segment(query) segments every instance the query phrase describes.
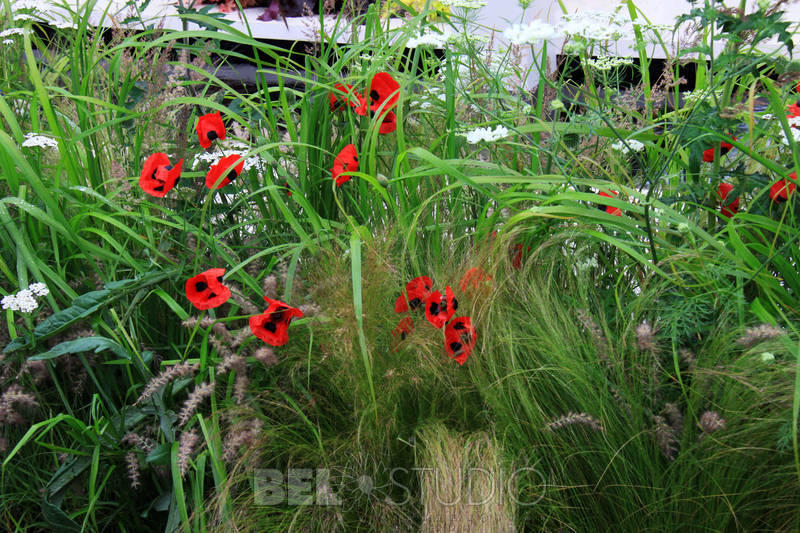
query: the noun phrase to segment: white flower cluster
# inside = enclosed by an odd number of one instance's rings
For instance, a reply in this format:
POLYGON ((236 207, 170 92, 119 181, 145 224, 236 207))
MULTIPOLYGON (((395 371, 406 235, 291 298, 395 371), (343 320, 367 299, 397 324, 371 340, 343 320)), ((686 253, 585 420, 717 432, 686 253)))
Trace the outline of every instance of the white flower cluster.
POLYGON ((588 59, 586 64, 596 70, 601 71, 608 71, 623 66, 633 64, 633 59, 631 58, 606 56, 600 56, 596 59, 588 59))
POLYGON ((463 133, 458 134, 465 137, 466 137, 467 142, 471 144, 476 144, 482 141, 489 142, 493 142, 509 135, 509 130, 502 125, 498 125, 493 131, 491 128, 479 128, 463 133))
POLYGON ((58 147, 58 142, 54 139, 48 136, 37 134, 39 133, 28 133, 25 135, 25 139, 22 144, 23 147, 40 147, 44 148, 53 147, 58 147))
POLYGON ((681 93, 684 102, 684 106, 696 103, 700 101, 707 100, 711 101, 715 97, 718 99, 722 97, 723 88, 713 90, 713 96, 712 91, 708 89, 703 90, 687 91, 681 93))
POLYGON ((597 41, 618 40, 626 33, 625 26, 628 20, 619 14, 615 13, 592 10, 587 10, 579 13, 564 15, 557 27, 558 32, 566 36, 581 37, 591 41, 597 41))
MULTIPOLYGON (((196 169, 201 162, 208 166, 217 164, 223 157, 233 155, 245 156, 251 147, 244 143, 232 141, 228 143, 223 152, 218 150, 213 152, 204 152, 197 155, 193 162, 192 168, 196 169)), ((260 175, 267 167, 267 161, 258 155, 252 155, 244 159, 243 172, 248 171, 253 168, 256 168, 260 175)))
POLYGON ((25 28, 16 27, 12 27, 0 32, 0 38, 5 38, 9 37, 13 35, 22 35, 26 32, 25 28))
POLYGON ((413 37, 408 40, 406 44, 406 48, 416 48, 419 46, 430 46, 436 48, 443 48, 444 46, 452 36, 452 32, 448 32, 440 33, 431 31, 420 34, 418 37, 413 37))
POLYGON ((40 11, 43 3, 41 0, 19 0, 11 5, 14 11, 26 9, 36 11, 40 11))
POLYGON ((489 3, 485 0, 440 0, 440 3, 444 6, 454 8, 477 9, 485 6, 489 3))
POLYGON ((537 19, 526 25, 517 23, 512 25, 503 32, 504 37, 512 44, 517 45, 533 44, 536 42, 560 37, 559 33, 554 26, 537 19))
MULTIPOLYGON (((795 143, 800 143, 800 116, 796 117, 788 117, 787 120, 790 126, 790 131, 793 137, 795 143)), ((781 127, 781 140, 783 144, 789 146, 790 144, 789 139, 781 127)))
POLYGON ((33 311, 38 307, 38 303, 36 297, 43 297, 49 294, 49 290, 45 284, 37 282, 32 284, 26 289, 21 290, 17 293, 12 295, 7 295, 0 300, 0 304, 2 308, 25 313, 29 313, 33 311))
POLYGON ((624 142, 619 140, 611 144, 611 148, 622 153, 626 155, 631 152, 640 152, 644 147, 643 143, 634 139, 628 139, 624 142))
POLYGON ((592 256, 575 264, 578 271, 584 271, 590 268, 598 268, 599 266, 596 256, 592 256))

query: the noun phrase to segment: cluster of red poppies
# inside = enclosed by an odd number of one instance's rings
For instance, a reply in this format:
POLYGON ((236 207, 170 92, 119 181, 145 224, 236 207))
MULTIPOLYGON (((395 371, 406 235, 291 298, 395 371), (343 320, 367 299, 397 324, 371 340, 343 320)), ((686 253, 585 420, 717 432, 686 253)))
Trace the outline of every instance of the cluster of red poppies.
MULTIPOLYGON (((140 175, 139 185, 147 193, 156 197, 164 197, 175 185, 181 173, 182 159, 174 166, 171 165, 167 154, 160 152, 153 154, 146 160, 140 175)), ((205 184, 210 189, 220 188, 228 184, 243 171, 244 159, 239 155, 234 154, 222 158, 219 162, 211 166, 205 178, 205 184)), ((226 130, 220 112, 204 115, 199 118, 196 126, 199 142, 203 148, 208 149, 215 140, 225 140, 226 130)))
MULTIPOLYGON (((330 95, 330 108, 331 112, 350 107, 358 116, 365 116, 368 112, 371 117, 380 121, 379 134, 386 134, 394 132, 397 126, 396 116, 392 109, 396 106, 399 99, 399 83, 389 74, 385 72, 379 72, 372 78, 369 89, 365 91, 363 95, 354 91, 352 85, 336 84, 330 95)), ((357 171, 359 163, 356 146, 352 143, 345 146, 335 158, 331 174, 338 188, 351 179, 350 173, 357 171)))
MULTIPOLYGON (((459 304, 450 286, 445 287, 444 296, 439 290, 433 291, 433 280, 426 276, 420 276, 409 281, 400 296, 396 299, 394 308, 396 313, 405 313, 423 308, 427 321, 437 329, 444 329, 445 352, 462 366, 473 351, 477 336, 470 317, 454 317, 459 304)), ((476 267, 467 271, 460 285, 462 292, 467 292, 471 289, 476 289, 491 278, 476 267)), ((398 345, 414 330, 413 319, 409 316, 402 318, 393 333, 398 345)))
MULTIPOLYGON (((249 325, 253 334, 260 339, 273 346, 282 346, 288 342, 288 327, 293 318, 303 318, 303 312, 278 300, 264 296, 269 307, 261 314, 250 317, 249 325)), ((218 307, 225 303, 231 296, 231 290, 223 284, 224 269, 214 267, 187 280, 185 287, 186 296, 195 307, 200 310, 206 310, 218 307)))

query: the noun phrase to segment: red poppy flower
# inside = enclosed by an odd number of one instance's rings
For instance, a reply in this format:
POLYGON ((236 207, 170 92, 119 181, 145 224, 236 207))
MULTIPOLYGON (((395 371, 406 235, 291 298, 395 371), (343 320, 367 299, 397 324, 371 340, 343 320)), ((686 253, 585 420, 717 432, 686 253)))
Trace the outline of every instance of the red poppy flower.
POLYGON ((439 290, 430 294, 425 303, 425 312, 426 318, 435 328, 442 328, 445 324, 455 313, 458 307, 458 303, 450 287, 447 285, 444 298, 439 290))
MULTIPOLYGON (((512 260, 512 267, 517 270, 521 269, 523 261, 523 243, 517 243, 511 248, 512 260)), ((530 245, 525 252, 530 253, 530 245)))
POLYGON ((399 344, 404 341, 414 328, 413 324, 413 320, 407 316, 400 320, 397 327, 391 332, 393 336, 395 341, 395 352, 399 344))
MULTIPOLYGON (((482 288, 484 295, 488 295, 490 288, 490 282, 493 278, 481 269, 477 267, 473 267, 466 271, 461 280, 459 285, 461 292, 467 294, 473 291, 477 291, 482 288)), ((521 257, 520 259, 520 267, 521 265, 521 257)), ((521 251, 521 244, 520 246, 520 253, 521 251)))
POLYGON ((728 203, 727 198, 729 194, 734 188, 732 184, 726 183, 721 183, 718 188, 717 194, 722 204, 720 211, 723 216, 729 218, 739 211, 738 210, 740 200, 738 197, 728 203))
POLYGON ((797 179, 796 173, 789 174, 788 179, 780 180, 771 186, 769 195, 772 201, 781 203, 787 201, 789 196, 795 191, 796 185, 795 183, 797 179))
POLYGON ((406 312, 410 309, 415 309, 424 303, 427 299, 433 286, 433 280, 426 276, 421 276, 411 280, 406 285, 404 293, 399 296, 395 303, 395 312, 398 313, 406 312))
POLYGON ((789 105, 788 110, 790 114, 791 115, 787 115, 787 118, 792 118, 800 116, 800 99, 793 104, 789 105))
POLYGON ((356 148, 354 144, 349 144, 343 148, 336 157, 334 163, 332 170, 331 168, 333 178, 336 182, 337 187, 339 187, 343 184, 351 179, 351 176, 342 176, 340 175, 346 172, 353 172, 358 170, 359 163, 356 148))
POLYGON ((372 79, 369 91, 366 96, 368 97, 370 109, 376 111, 385 103, 384 110, 388 110, 394 107, 397 103, 399 99, 399 91, 400 85, 391 75, 385 72, 378 72, 372 79))
POLYGON ((352 107, 357 107, 357 104, 351 100, 352 90, 353 86, 348 84, 346 85, 337 83, 334 87, 334 89, 330 94, 330 110, 335 111, 342 108, 344 102, 352 107))
POLYGON ((477 338, 476 333, 469 317, 457 317, 446 325, 445 332, 445 348, 448 355, 462 365, 472 352, 477 338))
POLYGON ((288 342, 288 328, 291 321, 295 317, 299 318, 303 317, 303 313, 299 309, 289 306, 283 302, 265 297, 269 305, 263 314, 250 317, 249 321, 250 329, 254 335, 268 344, 275 346, 282 346, 288 342))
POLYGON ((206 149, 210 148, 213 141, 217 139, 224 140, 226 135, 225 127, 220 112, 208 114, 199 117, 196 127, 196 129, 201 146, 206 149))
POLYGON ((397 125, 397 121, 395 113, 393 111, 389 111, 384 118, 379 127, 379 134, 387 134, 396 131, 397 125))
MULTIPOLYGON (((703 152, 703 162, 713 162, 714 158, 714 148, 710 148, 703 152)), ((733 145, 727 142, 723 141, 720 144, 720 155, 724 155, 728 153, 733 147, 733 145)), ((736 138, 732 136, 731 140, 736 140, 736 138)))
MULTIPOLYGON (((599 204, 598 208, 612 215, 621 216, 621 212, 620 208, 599 204)), ((610 194, 602 191, 598 193, 600 197, 613 198, 619 194, 617 192, 612 190, 610 194)))
POLYGON ((234 179, 239 176, 243 169, 244 163, 242 156, 236 154, 232 154, 222 158, 217 164, 212 165, 206 176, 206 187, 210 189, 220 188, 228 184, 234 179), (217 184, 218 180, 226 173, 225 177, 217 184), (230 172, 227 172, 230 168, 230 172))
POLYGON ((186 296, 195 307, 200 310, 205 310, 218 307, 224 303, 230 298, 231 294, 230 290, 222 284, 222 280, 225 270, 220 268, 213 268, 188 279, 185 286, 186 296))
POLYGON ((170 163, 168 156, 163 153, 154 153, 146 160, 141 173, 139 183, 140 187, 147 193, 156 197, 164 197, 174 186, 181 173, 182 159, 173 167, 170 163))
POLYGON ((284 185, 285 190, 286 188, 286 192, 287 196, 291 197, 292 195, 292 193, 290 189, 290 185, 289 182, 285 182, 284 185))

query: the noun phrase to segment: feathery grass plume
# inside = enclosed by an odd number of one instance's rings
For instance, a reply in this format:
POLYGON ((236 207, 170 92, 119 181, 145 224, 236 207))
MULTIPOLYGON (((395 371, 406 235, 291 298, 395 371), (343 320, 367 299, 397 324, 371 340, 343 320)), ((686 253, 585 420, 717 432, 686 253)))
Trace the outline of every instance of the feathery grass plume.
POLYGON ((577 309, 576 312, 585 329, 590 333, 598 358, 603 361, 608 361, 608 342, 602 330, 596 322, 586 310, 582 309, 577 309))
POLYGON ((149 381, 144 390, 134 404, 137 405, 152 397, 155 392, 175 379, 189 377, 193 375, 200 368, 198 363, 193 364, 186 362, 171 366, 163 371, 149 381))
POLYGON ((178 416, 179 427, 185 425, 191 418, 203 400, 213 394, 215 385, 213 382, 210 383, 204 382, 195 387, 193 391, 189 395, 182 408, 178 416))
POLYGON ((179 442, 178 459, 178 465, 182 478, 184 478, 189 466, 189 462, 200 439, 196 429, 182 432, 179 442))
POLYGON ((706 434, 710 434, 720 429, 725 429, 726 425, 726 420, 721 417, 716 411, 707 410, 700 415, 697 426, 704 432, 698 436, 701 438, 706 434))
POLYGON ((278 360, 274 352, 271 347, 267 346, 261 346, 254 352, 253 357, 260 362, 266 366, 273 366, 277 364, 278 360))
POLYGON ((659 415, 652 416, 654 425, 653 430, 656 441, 662 453, 668 460, 672 461, 676 458, 678 450, 678 444, 675 433, 674 428, 667 424, 665 418, 659 415))
POLYGON ((252 445, 257 439, 263 428, 263 422, 261 419, 254 418, 244 421, 240 421, 233 425, 225 437, 223 444, 223 452, 222 457, 225 462, 232 463, 236 458, 241 447, 252 445))
POLYGON ((231 292, 232 298, 242 309, 247 314, 254 315, 262 313, 252 302, 243 296, 240 287, 234 283, 229 283, 228 286, 231 292))
POLYGON ((229 351, 224 355, 223 360, 215 367, 215 371, 218 375, 226 373, 232 370, 237 372, 238 375, 246 369, 246 362, 244 358, 229 351))
POLYGON ((152 439, 143 437, 137 433, 133 432, 129 432, 122 438, 120 443, 135 447, 148 454, 153 450, 155 443, 152 439))
POLYGON ((128 475, 130 482, 131 488, 136 489, 141 486, 140 477, 140 468, 138 454, 134 451, 127 452, 125 457, 128 475))
POLYGON ((786 333, 784 329, 779 327, 766 324, 762 324, 758 326, 746 328, 744 333, 736 342, 747 349, 759 343, 780 337, 786 333))
POLYGON ((278 278, 273 274, 269 274, 271 275, 265 277, 262 286, 264 296, 268 297, 271 299, 277 299, 277 292, 278 278))
POLYGON ((29 374, 33 380, 34 384, 38 385, 50 379, 50 374, 48 371, 46 361, 40 360, 27 360, 22 367, 20 372, 29 374))
POLYGON ((606 430, 601 423, 594 417, 586 413, 575 413, 571 412, 566 415, 546 424, 544 430, 551 432, 572 425, 578 424, 586 426, 595 431, 602 432, 606 430))
POLYGON ((23 424, 25 421, 24 417, 16 409, 20 407, 31 409, 38 407, 38 403, 33 395, 24 391, 24 390, 19 384, 11 384, 8 388, 0 397, 0 423, 15 425, 23 424))
POLYGON ((192 329, 199 324, 199 327, 205 329, 211 328, 212 332, 227 342, 232 342, 233 339, 227 327, 224 323, 207 316, 206 316, 199 320, 195 317, 190 317, 182 321, 182 326, 188 329, 192 329))
POLYGON ((232 359, 236 357, 236 355, 231 349, 223 340, 216 336, 213 335, 208 338, 210 343, 223 358, 223 360, 227 360, 232 359))
POLYGON ((231 342, 231 347, 236 348, 242 344, 246 340, 252 336, 252 330, 248 327, 242 327, 236 334, 233 338, 231 342))
POLYGON ((655 353, 658 348, 655 339, 655 331, 651 325, 646 322, 643 322, 636 327, 637 344, 640 350, 655 353))
POLYGON ((664 412, 666 415, 670 425, 673 429, 676 435, 680 435, 683 431, 684 425, 683 414, 675 403, 666 403, 664 406, 664 412))
POLYGON ((233 398, 237 404, 242 404, 244 401, 248 386, 250 382, 250 379, 245 370, 241 372, 237 370, 237 374, 235 379, 234 386, 233 398))
POLYGON ((686 348, 679 349, 679 355, 680 359, 683 363, 687 365, 689 372, 694 371, 696 367, 696 355, 690 350, 686 348))

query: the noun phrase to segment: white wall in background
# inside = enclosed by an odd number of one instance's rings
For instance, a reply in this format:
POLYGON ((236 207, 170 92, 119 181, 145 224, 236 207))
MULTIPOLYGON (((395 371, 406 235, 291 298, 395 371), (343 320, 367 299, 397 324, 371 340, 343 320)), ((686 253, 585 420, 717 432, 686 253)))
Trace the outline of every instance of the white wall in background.
MULTIPOLYGON (((561 19, 562 11, 557 0, 533 0, 524 13, 517 0, 488 0, 487 6, 481 8, 477 15, 477 22, 487 27, 481 30, 491 34, 491 29, 496 30, 494 38, 502 40, 502 31, 514 22, 528 22, 537 19, 556 25, 561 19)), ((676 17, 691 10, 691 4, 685 0, 639 0, 634 3, 651 23, 673 25, 676 17)), ((622 4, 622 12, 628 14, 627 1, 581 0, 562 0, 569 13, 579 13, 586 10, 605 11, 613 11, 622 4)), ((800 2, 794 2, 781 8, 786 12, 783 19, 794 24, 793 30, 797 33, 800 26, 800 2)), ((617 43, 612 51, 615 55, 626 56, 637 56, 632 37, 625 37, 617 43)), ((560 51, 563 44, 563 38, 548 43, 548 55, 551 65, 555 65, 555 57, 560 51)), ((665 53, 660 47, 653 45, 648 48, 648 55, 652 58, 665 58, 665 53)), ((746 14, 756 11, 756 0, 747 0, 746 14)), ((538 76, 531 76, 528 80, 528 88, 538 85, 538 76)), ((794 37, 795 55, 800 54, 800 37, 794 37)), ((739 1, 729 0, 725 4, 738 7, 739 1)), ((532 57, 527 52, 526 57, 529 65, 532 57)), ((702 5, 702 0, 697 5, 702 5)))

